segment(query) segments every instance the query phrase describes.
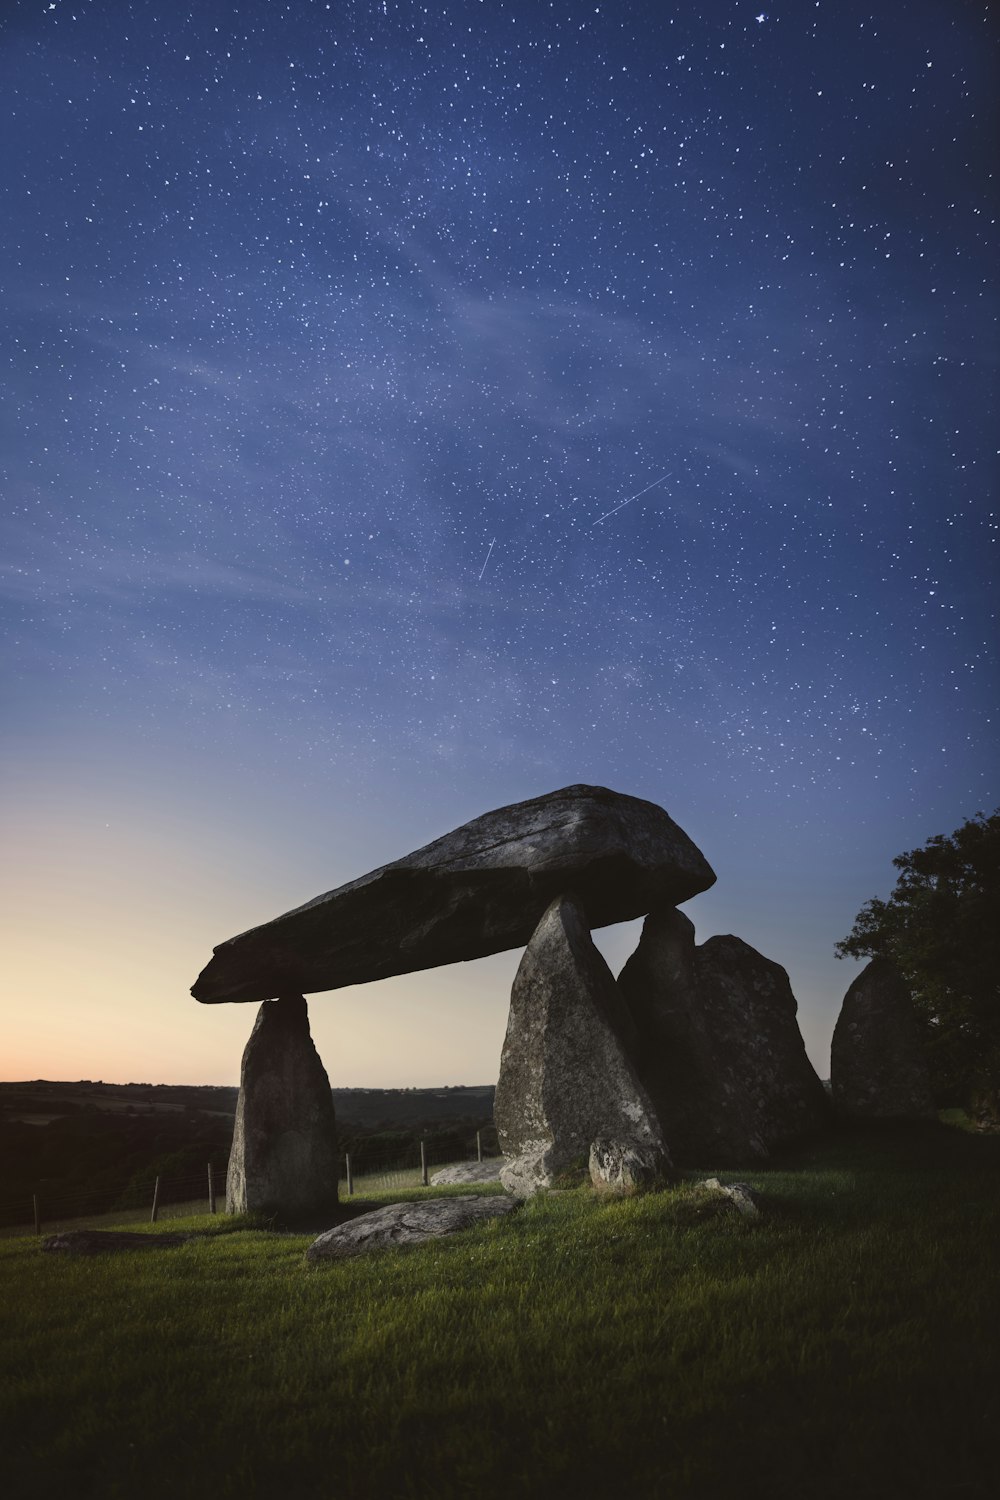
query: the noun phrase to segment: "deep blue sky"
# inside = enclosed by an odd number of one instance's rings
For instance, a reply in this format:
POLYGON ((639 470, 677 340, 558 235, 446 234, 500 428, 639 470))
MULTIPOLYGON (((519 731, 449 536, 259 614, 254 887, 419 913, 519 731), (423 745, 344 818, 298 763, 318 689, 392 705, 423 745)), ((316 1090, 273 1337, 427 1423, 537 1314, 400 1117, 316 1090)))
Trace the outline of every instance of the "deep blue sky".
MULTIPOLYGON (((789 968, 818 1070, 852 966, 831 959, 861 902, 892 887, 891 856, 997 804, 996 663, 996 25, 987 5, 949 1, 733 3, 216 3, 22 2, 5 7, 0 55, 3 359, 5 799, 14 848, 5 870, 20 1048, 4 1075, 233 1079, 252 1010, 205 1011, 186 996, 213 943, 398 855, 492 806, 585 780, 659 801, 705 850, 720 882, 688 907, 700 934, 732 929, 789 968)), ((334 1083, 481 1081, 496 1074, 511 959, 315 1000, 311 1014, 334 1083)), ((635 940, 632 928, 604 945, 617 963, 635 940)))

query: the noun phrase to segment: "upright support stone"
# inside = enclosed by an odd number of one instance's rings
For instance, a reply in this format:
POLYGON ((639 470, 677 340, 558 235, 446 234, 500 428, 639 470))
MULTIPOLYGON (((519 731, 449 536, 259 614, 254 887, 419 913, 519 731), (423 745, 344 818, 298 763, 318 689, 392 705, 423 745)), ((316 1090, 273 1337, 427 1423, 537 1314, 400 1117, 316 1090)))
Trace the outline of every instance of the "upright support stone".
POLYGON ((284 1217, 325 1209, 337 1202, 338 1160, 336 1152, 335 1119, 329 1080, 311 1038, 306 1001, 296 994, 262 1004, 242 1058, 241 1081, 227 1182, 227 1212, 265 1212, 284 1217))
POLYGON ((876 957, 864 968, 848 989, 834 1032, 831 1050, 831 1090, 835 1109, 850 1118, 934 1118, 934 1101, 921 1030, 904 980, 890 961, 876 957))
POLYGON ((679 911, 661 908, 647 916, 638 948, 619 975, 619 986, 637 1027, 639 1068, 677 1162, 688 1165, 728 1165, 766 1157, 775 1146, 820 1128, 829 1112, 823 1088, 806 1054, 796 1018, 797 1006, 785 970, 735 936, 716 936, 696 948, 692 923, 679 911))
POLYGON ((626 1051, 630 1022, 613 977, 592 939, 575 898, 563 895, 550 903, 529 942, 512 987, 511 1007, 495 1100, 495 1120, 505 1161, 500 1180, 519 1198, 551 1185, 560 1172, 577 1165, 587 1169, 593 1142, 613 1143, 642 1161, 645 1182, 668 1176, 671 1166, 655 1111, 626 1051))

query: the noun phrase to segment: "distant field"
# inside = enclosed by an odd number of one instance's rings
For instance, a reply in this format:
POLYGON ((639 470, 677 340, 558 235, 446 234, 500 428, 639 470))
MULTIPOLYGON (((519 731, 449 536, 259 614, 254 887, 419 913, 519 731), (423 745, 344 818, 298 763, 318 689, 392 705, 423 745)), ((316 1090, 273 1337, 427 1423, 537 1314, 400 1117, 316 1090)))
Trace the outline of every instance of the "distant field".
MULTIPOLYGON (((0 1390, 5 1482, 10 1495, 197 1496, 477 1497, 757 1497, 882 1500, 916 1496, 994 1500, 1000 1411, 996 1351, 1000 1317, 1000 1142, 934 1126, 836 1137, 746 1176, 764 1194, 764 1221, 701 1217, 689 1187, 623 1203, 601 1202, 585 1191, 545 1196, 511 1218, 435 1245, 315 1268, 302 1259, 312 1233, 275 1233, 220 1216, 173 1222, 213 1232, 178 1249, 79 1262, 40 1253, 31 1236, 0 1244, 4 1362, 0 1390)), ((417 1197, 427 1190, 398 1188, 381 1198, 417 1197)))
MULTIPOLYGON (((0 1082, 0 1118, 40 1124, 68 1113, 95 1111, 150 1114, 191 1112, 234 1116, 239 1092, 236 1087, 133 1083, 75 1082, 37 1080, 25 1082, 0 1082)), ((438 1121, 492 1116, 494 1085, 475 1085, 396 1089, 336 1088, 331 1089, 339 1122, 371 1128, 405 1126, 431 1119, 438 1121)))

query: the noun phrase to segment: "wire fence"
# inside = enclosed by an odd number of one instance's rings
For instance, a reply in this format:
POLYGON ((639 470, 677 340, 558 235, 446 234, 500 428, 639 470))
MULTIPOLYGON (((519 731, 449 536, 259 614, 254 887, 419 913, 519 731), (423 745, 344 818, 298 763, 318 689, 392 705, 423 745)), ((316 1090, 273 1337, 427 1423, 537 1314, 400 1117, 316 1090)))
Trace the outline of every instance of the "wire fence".
MULTIPOLYGON (((138 1174, 127 1183, 100 1180, 75 1189, 64 1181, 42 1182, 31 1188, 0 1195, 0 1238, 53 1232, 67 1228, 104 1227, 159 1221, 225 1211, 227 1163, 206 1163, 203 1168, 176 1173, 138 1174)), ((464 1157, 455 1152, 456 1142, 415 1141, 401 1149, 398 1144, 382 1149, 362 1139, 341 1158, 338 1194, 342 1199, 372 1191, 403 1189, 430 1184, 430 1177, 444 1166, 499 1159, 493 1132, 483 1132, 465 1142, 464 1157)))
POLYGON ((69 1227, 89 1227, 153 1222, 213 1211, 225 1207, 226 1164, 206 1164, 201 1170, 159 1175, 137 1175, 125 1183, 100 1180, 75 1188, 63 1181, 39 1182, 33 1189, 0 1197, 0 1236, 47 1232, 69 1227))

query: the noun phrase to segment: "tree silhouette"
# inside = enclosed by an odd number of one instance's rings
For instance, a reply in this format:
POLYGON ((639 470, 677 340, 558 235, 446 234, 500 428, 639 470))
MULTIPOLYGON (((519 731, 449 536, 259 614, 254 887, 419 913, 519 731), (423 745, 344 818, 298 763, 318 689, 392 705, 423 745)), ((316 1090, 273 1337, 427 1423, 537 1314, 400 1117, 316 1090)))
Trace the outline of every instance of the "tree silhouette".
POLYGON ((837 956, 890 958, 909 985, 914 1006, 926 1025, 929 1061, 940 1103, 961 1103, 996 1117, 1000 1116, 1000 808, 987 818, 980 811, 949 836, 935 835, 921 848, 898 855, 892 863, 900 873, 889 900, 871 899, 860 909, 850 933, 834 946, 837 956))

